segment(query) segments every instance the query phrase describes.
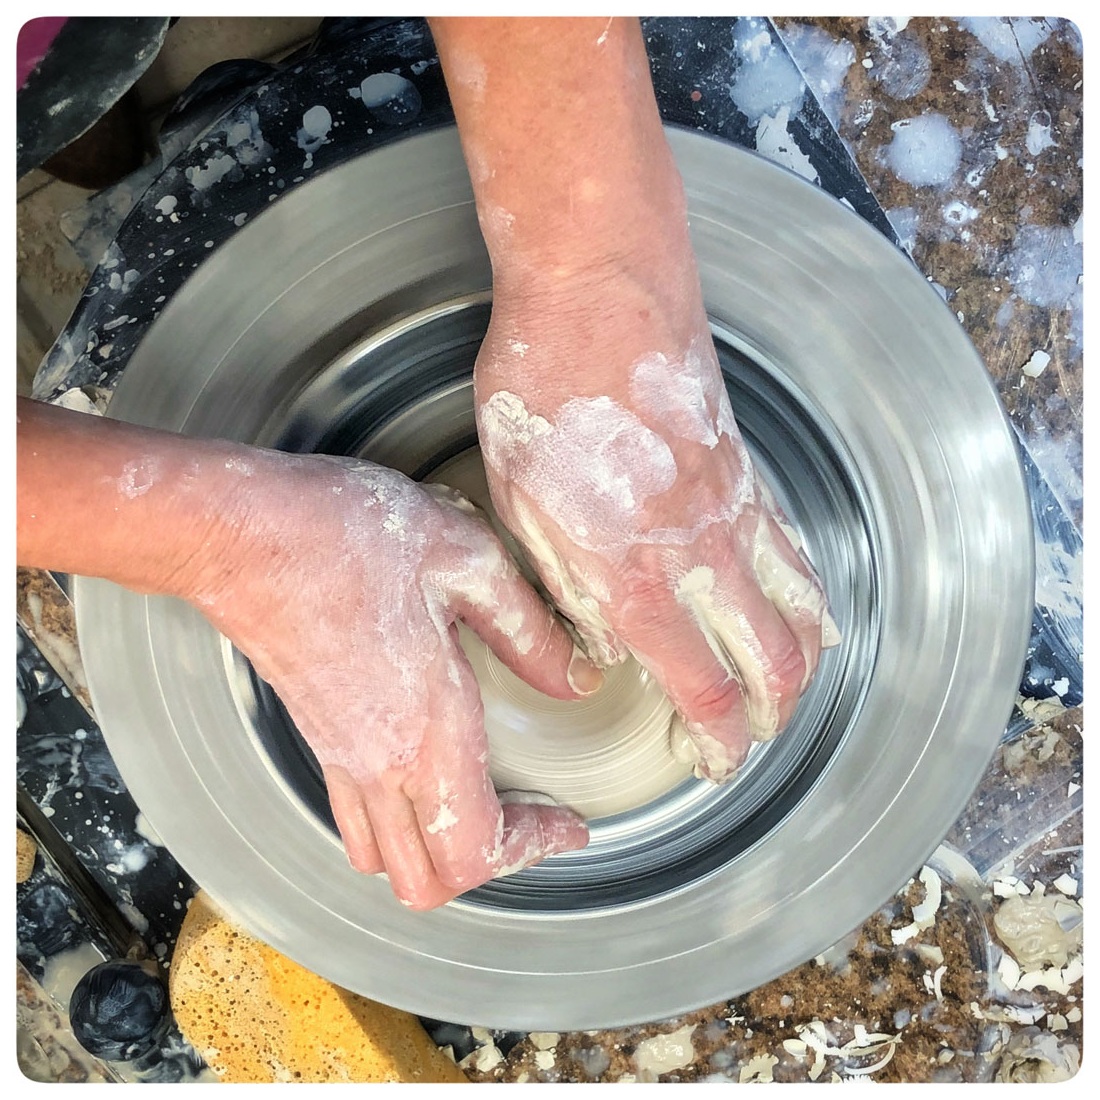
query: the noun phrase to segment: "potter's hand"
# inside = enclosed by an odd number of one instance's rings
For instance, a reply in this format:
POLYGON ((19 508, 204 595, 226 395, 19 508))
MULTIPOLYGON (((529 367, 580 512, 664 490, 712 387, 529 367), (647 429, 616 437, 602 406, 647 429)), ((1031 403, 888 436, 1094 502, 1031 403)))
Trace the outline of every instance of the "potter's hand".
POLYGON ((699 774, 719 781, 735 773, 753 741, 771 739, 785 726, 817 667, 823 640, 832 630, 820 584, 796 547, 796 538, 754 471, 733 416, 699 301, 669 317, 666 300, 638 292, 629 272, 605 274, 605 287, 562 310, 498 299, 475 374, 479 432, 495 508, 522 543, 548 589, 599 662, 613 664, 632 652, 660 683, 680 714, 676 749, 693 748, 699 774))
POLYGON ((521 576, 494 533, 460 494, 440 486, 421 487, 392 470, 351 460, 254 452, 240 464, 241 531, 231 574, 200 593, 197 601, 214 623, 246 653, 278 694, 324 770, 331 805, 352 865, 364 873, 386 872, 397 898, 415 908, 431 908, 489 879, 587 843, 587 829, 574 813, 548 805, 500 805, 488 773, 488 750, 478 685, 456 638, 459 617, 517 674, 552 697, 577 698, 569 682, 597 686, 600 674, 579 656, 551 612, 521 576))
POLYGON ((487 771, 487 746, 478 687, 457 641, 456 619, 462 619, 522 678, 552 696, 569 699, 598 686, 601 674, 582 658, 548 608, 522 578, 487 523, 459 495, 441 487, 420 487, 394 471, 349 459, 298 456, 149 430, 19 399, 18 555, 24 565, 109 579, 140 592, 172 595, 192 601, 246 655, 279 695, 323 768, 334 814, 352 865, 365 872, 387 872, 396 896, 416 908, 429 908, 491 878, 587 842, 585 824, 568 810, 540 805, 500 805, 487 771))
POLYGON ((683 187, 662 128, 637 19, 525 19, 432 21, 493 270, 494 311, 475 374, 478 426, 495 507, 529 552, 548 588, 601 662, 616 661, 632 650, 663 686, 682 717, 702 773, 721 780, 737 769, 752 740, 772 737, 785 725, 818 664, 826 612, 820 585, 787 536, 767 493, 755 476, 732 415, 711 344, 688 230, 683 187))

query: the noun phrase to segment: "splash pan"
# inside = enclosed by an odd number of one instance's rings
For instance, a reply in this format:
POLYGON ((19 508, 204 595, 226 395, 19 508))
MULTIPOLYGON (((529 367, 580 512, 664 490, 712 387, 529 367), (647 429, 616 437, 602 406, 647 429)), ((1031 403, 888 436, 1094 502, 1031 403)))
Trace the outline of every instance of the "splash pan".
MULTIPOLYGON (((936 847, 975 786, 1010 713, 1026 649, 1033 595, 1031 517, 1012 435, 984 367, 950 312, 906 257, 837 200, 756 155, 703 135, 668 132, 687 187, 693 236, 718 355, 746 441, 822 575, 844 643, 824 654, 819 673, 786 733, 754 751, 736 782, 721 789, 671 772, 643 792, 641 805, 593 819, 590 847, 477 889, 434 913, 414 914, 395 902, 386 883, 351 871, 333 827, 319 770, 275 695, 190 606, 83 579, 75 583, 78 624, 96 714, 129 790, 177 859, 237 920, 285 954, 346 988, 429 1017, 514 1029, 581 1030, 660 1019, 750 990, 825 949, 874 911, 936 847)), ((294 450, 362 455, 420 478, 478 479, 470 372, 488 320, 490 275, 456 134, 448 129, 413 136, 330 171, 281 200, 217 251, 173 299, 133 356, 111 404, 111 415, 138 423, 294 450)), ((492 720, 506 727, 528 707, 491 669, 481 677, 492 720)), ((495 768, 516 748, 494 740, 495 768)))

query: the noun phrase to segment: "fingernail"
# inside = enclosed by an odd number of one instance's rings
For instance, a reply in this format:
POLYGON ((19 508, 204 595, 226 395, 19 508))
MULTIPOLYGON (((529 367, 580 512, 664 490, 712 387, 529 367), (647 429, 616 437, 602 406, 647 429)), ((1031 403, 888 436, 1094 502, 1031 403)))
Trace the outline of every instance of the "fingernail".
POLYGON ((587 656, 578 646, 574 645, 573 655, 567 670, 567 681, 575 693, 584 696, 591 695, 600 689, 604 682, 604 674, 587 656))

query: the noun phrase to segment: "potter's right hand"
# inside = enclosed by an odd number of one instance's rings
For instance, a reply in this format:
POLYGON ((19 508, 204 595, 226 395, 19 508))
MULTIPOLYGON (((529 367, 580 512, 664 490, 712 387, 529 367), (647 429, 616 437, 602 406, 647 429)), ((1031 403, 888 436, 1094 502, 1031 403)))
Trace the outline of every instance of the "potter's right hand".
POLYGON ((431 908, 490 879, 587 843, 586 825, 569 810, 546 805, 500 805, 487 769, 488 750, 478 685, 458 642, 455 621, 462 618, 515 673, 548 695, 571 700, 602 680, 520 573, 490 527, 466 500, 448 488, 417 485, 395 471, 353 460, 243 450, 228 463, 239 482, 228 498, 240 511, 234 543, 217 568, 204 571, 193 597, 208 617, 244 652, 281 698, 324 771, 332 808, 352 865, 366 873, 385 872, 397 897, 412 908, 431 908))
POLYGON ((386 872, 397 898, 416 908, 433 907, 487 880, 587 842, 586 825, 571 811, 546 805, 501 805, 489 776, 479 688, 456 638, 460 618, 519 676, 551 696, 571 700, 602 681, 519 571, 485 520, 452 490, 420 486, 395 471, 350 459, 289 455, 222 441, 194 439, 19 399, 18 560, 23 565, 109 579, 141 593, 174 595, 192 602, 241 650, 276 691, 323 768, 333 811, 351 863, 362 872, 386 872))

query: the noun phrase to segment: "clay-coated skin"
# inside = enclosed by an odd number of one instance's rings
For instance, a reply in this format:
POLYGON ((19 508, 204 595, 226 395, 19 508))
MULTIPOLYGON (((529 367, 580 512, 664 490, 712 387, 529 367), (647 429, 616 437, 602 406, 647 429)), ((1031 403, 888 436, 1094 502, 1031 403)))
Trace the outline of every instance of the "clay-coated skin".
POLYGON ((517 674, 548 695, 574 700, 602 679, 518 570, 487 522, 454 490, 416 484, 395 471, 353 459, 291 455, 220 441, 190 439, 21 400, 19 406, 18 560, 26 564, 115 580, 137 591, 177 596, 193 604, 244 653, 276 691, 323 768, 333 811, 351 864, 366 873, 386 872, 397 898, 415 908, 431 908, 493 877, 587 842, 587 827, 574 813, 554 805, 500 805, 488 774, 488 753, 477 683, 456 638, 460 618, 517 674))
POLYGON ((774 737, 789 720, 818 663, 824 633, 833 635, 821 586, 785 531, 786 523, 754 472, 730 407, 710 335, 689 234, 683 187, 662 129, 638 21, 618 19, 446 19, 433 22, 493 271, 494 297, 490 326, 475 367, 476 420, 494 505, 599 663, 611 664, 631 652, 652 672, 677 708, 700 774, 720 781, 735 774, 752 741, 774 737))
MULTIPOLYGON (((681 186, 657 113, 640 31, 636 20, 432 20, 493 267, 493 318, 475 370, 476 413, 493 501, 596 660, 608 665, 632 651, 667 691, 702 775, 721 780, 735 774, 752 740, 774 736, 787 723, 817 664, 827 615, 819 584, 784 532, 741 442, 709 339, 681 186)), ((191 439, 19 402, 18 559, 21 564, 110 579, 135 590, 188 599, 246 655, 275 689, 324 769, 333 809, 351 864, 367 873, 385 872, 399 901, 424 910, 477 885, 588 841, 586 825, 568 810, 535 802, 500 802, 490 782, 480 697, 453 626, 461 618, 517 673, 545 693, 568 699, 598 688, 602 678, 518 572, 489 528, 454 495, 418 486, 392 471, 350 460, 284 455, 232 443, 191 439)))

